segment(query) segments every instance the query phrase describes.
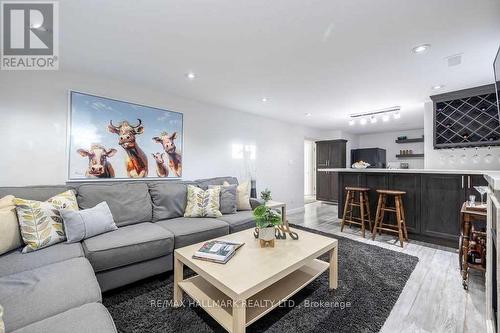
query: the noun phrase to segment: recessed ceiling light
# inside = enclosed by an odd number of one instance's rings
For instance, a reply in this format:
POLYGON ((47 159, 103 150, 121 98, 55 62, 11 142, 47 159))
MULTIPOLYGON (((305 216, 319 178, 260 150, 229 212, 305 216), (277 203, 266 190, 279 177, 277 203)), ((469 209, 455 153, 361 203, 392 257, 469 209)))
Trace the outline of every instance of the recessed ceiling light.
POLYGON ((400 113, 398 112, 400 111, 396 112, 395 112, 393 116, 395 120, 396 119, 400 119, 401 117, 400 113))
POLYGON ((375 116, 371 116, 370 121, 372 124, 377 122, 377 118, 375 116))
POLYGON ((260 100, 263 102, 267 102, 269 100, 265 97, 264 97, 260 100))
POLYGON ((412 49, 412 52, 416 54, 419 54, 423 53, 429 49, 431 45, 429 44, 422 44, 417 46, 412 49))
POLYGON ((186 72, 186 78, 190 80, 194 80, 196 78, 196 74, 192 72, 188 72, 187 74, 186 72))
POLYGON ((362 125, 366 125, 367 121, 367 119, 365 118, 361 118, 360 123, 362 125))
POLYGON ((355 125, 355 121, 356 120, 352 119, 350 120, 349 121, 349 126, 351 126, 355 125))
POLYGON ((310 113, 305 113, 306 118, 307 117, 311 117, 313 115, 310 113))
POLYGON ((434 85, 436 86, 432 86, 433 91, 434 90, 438 90, 441 89, 445 87, 444 85, 434 85))
POLYGON ((385 114, 382 116, 383 123, 384 122, 388 122, 390 120, 389 115, 385 114))

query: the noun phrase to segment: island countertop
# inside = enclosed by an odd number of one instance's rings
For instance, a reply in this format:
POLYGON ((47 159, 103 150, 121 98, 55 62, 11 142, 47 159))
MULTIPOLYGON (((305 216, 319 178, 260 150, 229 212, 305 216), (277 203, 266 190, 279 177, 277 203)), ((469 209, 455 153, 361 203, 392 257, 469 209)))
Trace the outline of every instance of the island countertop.
POLYGON ((484 175, 484 176, 490 185, 493 190, 500 190, 500 171, 492 170, 467 170, 445 169, 397 169, 375 168, 358 169, 350 168, 320 168, 316 170, 320 172, 326 171, 331 172, 341 172, 364 173, 394 173, 417 174, 446 174, 479 175, 484 175))
POLYGON ((413 173, 420 174, 418 173, 441 174, 472 174, 477 175, 496 174, 500 176, 500 171, 472 170, 466 170, 444 169, 400 169, 392 168, 394 169, 380 168, 368 168, 364 169, 346 168, 320 168, 316 170, 319 171, 342 172, 369 172, 392 173, 413 173))

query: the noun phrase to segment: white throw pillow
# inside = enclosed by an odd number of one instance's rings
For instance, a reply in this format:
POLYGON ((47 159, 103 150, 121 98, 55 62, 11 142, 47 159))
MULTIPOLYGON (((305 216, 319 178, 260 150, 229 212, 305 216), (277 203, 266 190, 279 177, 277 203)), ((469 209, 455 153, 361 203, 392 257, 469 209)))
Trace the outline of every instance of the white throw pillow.
POLYGON ((0 255, 20 247, 23 245, 22 239, 21 237, 19 224, 15 208, 15 205, 13 201, 15 197, 11 195, 9 195, 0 199, 0 255))
MULTIPOLYGON (((251 183, 248 179, 248 181, 241 182, 237 187, 237 210, 239 211, 252 210, 252 208, 250 202, 251 183)), ((226 181, 225 180, 223 186, 226 186, 231 185, 226 181)))

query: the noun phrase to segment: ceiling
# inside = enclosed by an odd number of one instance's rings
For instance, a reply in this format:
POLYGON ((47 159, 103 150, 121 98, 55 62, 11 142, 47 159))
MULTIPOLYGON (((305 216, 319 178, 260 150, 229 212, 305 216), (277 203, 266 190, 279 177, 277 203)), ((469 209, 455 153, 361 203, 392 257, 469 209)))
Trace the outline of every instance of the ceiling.
POLYGON ((174 0, 74 0, 60 2, 61 70, 90 72, 170 92, 192 99, 322 129, 342 129, 358 133, 423 127, 423 104, 430 95, 493 82, 492 63, 500 42, 500 1, 496 0, 321 0, 174 0), (348 114, 371 111, 397 105, 402 106, 401 119, 383 123, 348 127, 348 114), (449 68, 445 57, 462 53, 462 65, 449 68), (425 54, 411 53, 412 47, 425 43, 433 45, 425 54), (198 76, 193 80, 186 79, 186 73, 192 71, 198 76), (444 90, 432 91, 431 86, 445 84, 444 90))

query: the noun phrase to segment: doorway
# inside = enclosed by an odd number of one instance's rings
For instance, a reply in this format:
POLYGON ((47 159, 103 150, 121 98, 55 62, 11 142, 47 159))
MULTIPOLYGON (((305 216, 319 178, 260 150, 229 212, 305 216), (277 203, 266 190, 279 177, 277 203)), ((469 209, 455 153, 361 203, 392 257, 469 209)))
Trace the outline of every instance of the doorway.
POLYGON ((317 199, 315 197, 316 195, 316 145, 314 141, 306 139, 304 142, 304 200, 305 204, 313 202, 317 199))

